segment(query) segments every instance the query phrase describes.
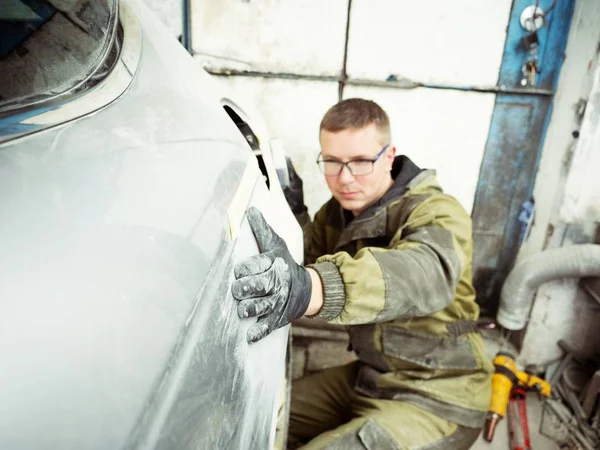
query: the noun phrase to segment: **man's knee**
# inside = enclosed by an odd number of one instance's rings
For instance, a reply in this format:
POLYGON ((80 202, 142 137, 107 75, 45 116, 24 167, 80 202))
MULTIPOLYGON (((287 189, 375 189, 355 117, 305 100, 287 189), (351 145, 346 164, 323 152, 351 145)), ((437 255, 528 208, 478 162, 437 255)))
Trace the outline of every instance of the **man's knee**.
POLYGON ((469 450, 476 440, 481 430, 458 426, 452 434, 432 441, 431 437, 423 436, 421 444, 414 442, 410 443, 404 442, 396 436, 395 438, 374 420, 370 419, 357 429, 341 432, 333 431, 317 437, 304 447, 296 440, 296 445, 288 445, 288 450, 397 450, 469 450))
POLYGON ((356 371, 354 365, 333 368, 295 381, 292 385, 291 412, 289 427, 289 435, 298 440, 307 442, 318 435, 335 428, 350 420, 352 415, 351 399, 354 395, 353 388, 356 371))
POLYGON ((382 405, 382 410, 376 410, 372 413, 362 417, 358 417, 335 429, 319 435, 309 442, 302 450, 339 450, 343 449, 354 450, 466 450, 470 448, 477 438, 480 430, 463 427, 422 410, 412 405, 398 402, 394 408, 387 403, 382 405))
POLYGON ((359 418, 353 420, 346 424, 328 432, 322 434, 311 441, 305 446, 300 450, 396 450, 399 448, 395 443, 393 438, 375 419, 363 419, 359 418))
POLYGON ((457 429, 451 434, 434 443, 417 450, 467 450, 474 444, 478 437, 481 430, 461 426, 457 426, 457 429))

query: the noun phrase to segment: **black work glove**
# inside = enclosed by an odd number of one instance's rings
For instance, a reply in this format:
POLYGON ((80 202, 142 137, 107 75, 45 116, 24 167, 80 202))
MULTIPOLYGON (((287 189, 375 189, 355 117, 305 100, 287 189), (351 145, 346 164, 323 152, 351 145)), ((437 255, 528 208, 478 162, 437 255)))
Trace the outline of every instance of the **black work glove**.
POLYGON ((259 316, 258 322, 248 329, 247 342, 253 343, 263 338, 275 330, 304 315, 309 306, 312 290, 312 282, 308 271, 294 261, 284 240, 272 230, 258 209, 251 207, 247 213, 249 223, 257 242, 261 253, 235 266, 234 271, 236 279, 231 286, 232 294, 239 302, 237 309, 239 318, 245 318, 259 316))
POLYGON ((290 183, 289 187, 284 187, 283 191, 288 204, 293 213, 297 216, 308 210, 304 204, 303 185, 302 180, 297 173, 289 157, 286 157, 286 163, 288 171, 290 183))

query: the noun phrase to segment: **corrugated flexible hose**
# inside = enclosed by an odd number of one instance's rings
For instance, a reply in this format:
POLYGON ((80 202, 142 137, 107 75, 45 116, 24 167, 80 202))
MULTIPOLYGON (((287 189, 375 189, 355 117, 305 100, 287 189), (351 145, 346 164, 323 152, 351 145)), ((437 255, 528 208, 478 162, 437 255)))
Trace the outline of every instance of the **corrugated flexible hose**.
POLYGON ((575 277, 600 276, 600 245, 592 244, 582 244, 547 250, 534 255, 526 259, 513 268, 502 287, 500 305, 497 315, 497 322, 505 328, 511 330, 519 330, 524 328, 527 322, 536 289, 542 284, 555 279, 567 277, 575 277))

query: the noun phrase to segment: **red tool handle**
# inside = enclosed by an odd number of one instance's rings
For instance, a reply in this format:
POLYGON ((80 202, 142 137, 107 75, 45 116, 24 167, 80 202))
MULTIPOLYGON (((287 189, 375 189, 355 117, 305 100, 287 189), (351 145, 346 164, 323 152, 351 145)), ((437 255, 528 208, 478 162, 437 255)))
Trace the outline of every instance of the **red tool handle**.
POLYGON ((530 436, 528 427, 526 403, 526 390, 519 388, 514 388, 511 394, 508 409, 508 422, 510 441, 510 450, 531 450, 530 436))

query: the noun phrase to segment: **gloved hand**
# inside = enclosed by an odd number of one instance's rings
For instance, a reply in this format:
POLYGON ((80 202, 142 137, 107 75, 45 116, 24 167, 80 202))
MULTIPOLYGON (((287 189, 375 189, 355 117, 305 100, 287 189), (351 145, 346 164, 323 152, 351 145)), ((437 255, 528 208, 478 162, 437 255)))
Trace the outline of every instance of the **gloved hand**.
POLYGON ((263 338, 276 329, 286 325, 292 321, 303 316, 309 306, 312 290, 312 282, 308 271, 294 261, 284 240, 272 230, 258 209, 251 207, 247 213, 249 223, 258 244, 261 253, 237 265, 234 270, 236 280, 232 284, 232 294, 239 302, 237 309, 239 318, 245 318, 259 316, 258 322, 248 329, 247 339, 248 343, 253 343, 263 338))
POLYGON ((289 187, 284 187, 283 190, 285 197, 290 208, 296 216, 305 212, 308 208, 304 205, 303 184, 302 180, 297 173, 289 157, 286 157, 286 163, 288 171, 290 183, 289 187))

